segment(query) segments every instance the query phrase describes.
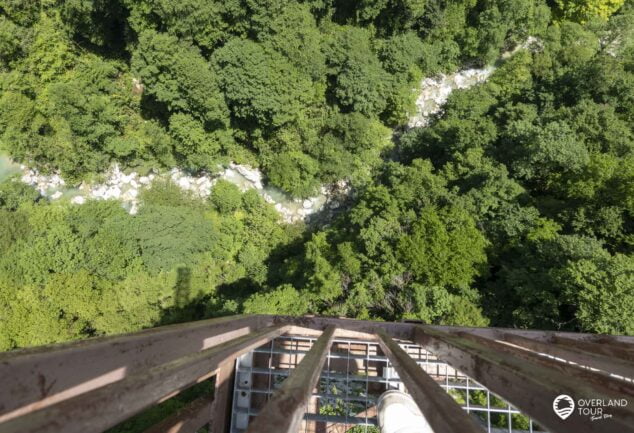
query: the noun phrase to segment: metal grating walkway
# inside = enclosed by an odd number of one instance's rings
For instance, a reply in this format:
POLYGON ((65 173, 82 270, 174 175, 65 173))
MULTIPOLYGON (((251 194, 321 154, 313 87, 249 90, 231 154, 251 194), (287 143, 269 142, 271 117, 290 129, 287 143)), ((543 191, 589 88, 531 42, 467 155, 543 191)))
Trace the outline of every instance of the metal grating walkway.
MULTIPOLYGON (((388 389, 406 390, 388 358, 382 352, 378 342, 349 339, 335 338, 330 346, 318 383, 306 408, 304 419, 298 431, 302 433, 378 433, 375 405, 380 395, 388 389)), ((310 349, 317 338, 313 337, 286 335, 277 338, 236 359, 236 363, 231 422, 231 433, 244 433, 249 423, 260 411, 310 349)), ((399 344, 435 382, 445 389, 464 410, 471 414, 488 433, 528 433, 545 431, 514 407, 469 377, 453 368, 417 344, 400 342, 399 344)))

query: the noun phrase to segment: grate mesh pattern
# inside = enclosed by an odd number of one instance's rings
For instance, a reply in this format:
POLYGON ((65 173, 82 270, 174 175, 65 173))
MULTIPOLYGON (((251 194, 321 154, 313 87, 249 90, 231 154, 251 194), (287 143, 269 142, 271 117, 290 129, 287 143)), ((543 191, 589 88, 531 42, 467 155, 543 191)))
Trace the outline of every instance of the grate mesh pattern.
MULTIPOLYGON (((378 433, 376 403, 382 393, 390 389, 406 390, 377 342, 347 339, 335 339, 328 352, 320 378, 306 409, 304 420, 299 431, 303 433, 378 433)), ((316 337, 287 336, 277 338, 237 359, 231 422, 231 433, 241 433, 245 431, 249 422, 264 406, 269 398, 310 349, 316 337)), ((400 342, 401 347, 443 388, 490 433, 528 433, 544 431, 531 420, 501 398, 490 392, 483 386, 440 360, 419 345, 400 342)))

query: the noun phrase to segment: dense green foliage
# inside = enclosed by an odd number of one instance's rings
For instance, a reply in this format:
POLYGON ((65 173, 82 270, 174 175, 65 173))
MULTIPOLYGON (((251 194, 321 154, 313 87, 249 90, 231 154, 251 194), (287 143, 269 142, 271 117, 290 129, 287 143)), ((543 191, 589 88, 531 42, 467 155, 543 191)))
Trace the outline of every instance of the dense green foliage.
POLYGON ((116 201, 90 202, 81 206, 36 202, 33 195, 24 195, 17 182, 6 182, 0 191, 0 202, 3 206, 0 224, 3 254, 0 260, 0 314, 2 318, 1 344, 3 348, 44 343, 94 335, 127 332, 150 326, 198 317, 223 314, 224 310, 220 298, 225 287, 243 291, 241 297, 247 297, 258 285, 239 285, 242 279, 261 283, 267 279, 267 260, 273 250, 292 241, 294 230, 279 225, 277 213, 255 193, 234 193, 231 205, 213 198, 209 204, 182 195, 179 188, 170 184, 155 186, 143 196, 144 205, 137 216, 131 217, 116 201))
POLYGON ((581 329, 600 332, 633 333, 634 323, 631 319, 634 282, 632 183, 633 132, 632 127, 634 80, 631 38, 618 46, 598 42, 606 28, 592 32, 578 24, 567 22, 550 28, 544 37, 544 48, 532 54, 520 53, 501 67, 488 83, 451 96, 444 115, 431 127, 410 132, 402 141, 402 161, 415 161, 419 158, 428 158, 454 191, 459 191, 469 212, 491 243, 487 253, 488 272, 478 282, 486 313, 495 323, 538 328, 581 329))
POLYGON ((412 318, 434 323, 507 326, 634 334, 634 6, 616 1, 404 0, 359 1, 203 0, 38 1, 0 0, 0 151, 42 170, 59 170, 69 181, 90 178, 117 160, 125 169, 182 167, 193 172, 216 170, 219 164, 234 161, 261 167, 269 182, 300 198, 314 193, 321 183, 347 179, 354 188, 348 204, 325 226, 282 225, 276 211, 253 191, 244 193, 228 182, 217 182, 208 201, 192 198, 171 183, 157 184, 143 194, 138 215, 129 215, 116 201, 90 202, 80 206, 48 201, 17 181, 0 183, 0 350, 133 330, 168 323, 235 313, 326 314, 389 320, 412 318), (468 64, 488 65, 531 35, 539 39, 531 50, 521 49, 502 63, 486 83, 452 94, 444 110, 428 127, 401 132, 416 95, 412 90, 420 78, 468 64))
POLYGON ((402 124, 413 101, 412 88, 420 77, 470 61, 488 62, 496 58, 503 49, 531 34, 542 32, 549 21, 549 9, 539 0, 532 0, 521 6, 500 0, 446 2, 413 0, 361 2, 355 5, 337 1, 282 2, 278 0, 184 1, 157 0, 79 1, 1 1, 0 8, 0 147, 17 159, 45 169, 58 169, 69 179, 84 179, 115 160, 129 167, 153 165, 215 171, 218 164, 230 160, 262 166, 272 183, 299 197, 311 194, 319 184, 345 176, 369 182, 368 171, 381 164, 378 155, 389 143, 389 133, 382 128, 402 124))

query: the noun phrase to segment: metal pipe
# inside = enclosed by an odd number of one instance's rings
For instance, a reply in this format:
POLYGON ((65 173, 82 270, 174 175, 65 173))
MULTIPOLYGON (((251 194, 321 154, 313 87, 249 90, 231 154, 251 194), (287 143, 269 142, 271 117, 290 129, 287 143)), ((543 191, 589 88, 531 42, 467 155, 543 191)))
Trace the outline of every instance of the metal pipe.
POLYGON ((410 395, 397 390, 388 390, 379 397, 378 404, 378 423, 382 433, 435 433, 423 415, 410 395))

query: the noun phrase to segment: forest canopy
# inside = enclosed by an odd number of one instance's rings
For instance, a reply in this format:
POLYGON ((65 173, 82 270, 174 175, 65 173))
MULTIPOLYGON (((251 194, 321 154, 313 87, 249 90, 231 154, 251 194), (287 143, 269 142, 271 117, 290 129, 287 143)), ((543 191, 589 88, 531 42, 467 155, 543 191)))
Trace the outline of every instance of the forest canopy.
POLYGON ((169 182, 158 182, 142 194, 139 212, 131 216, 116 200, 90 201, 82 205, 52 201, 13 178, 0 183, 0 350, 130 331, 168 323, 239 313, 320 314, 383 320, 418 319, 429 323, 550 329, 634 335, 634 2, 614 0, 379 0, 352 2, 341 0, 80 0, 0 0, 0 152, 43 173, 60 173, 70 184, 91 180, 116 163, 126 170, 181 168, 192 173, 214 172, 229 161, 259 167, 268 183, 297 198, 309 197, 325 184, 345 180, 353 192, 331 220, 317 224, 284 224, 275 209, 254 191, 243 192, 231 183, 219 181, 206 201, 193 196, 169 182), (483 65, 497 68, 485 83, 452 93, 443 109, 426 127, 406 128, 422 78, 483 65))

